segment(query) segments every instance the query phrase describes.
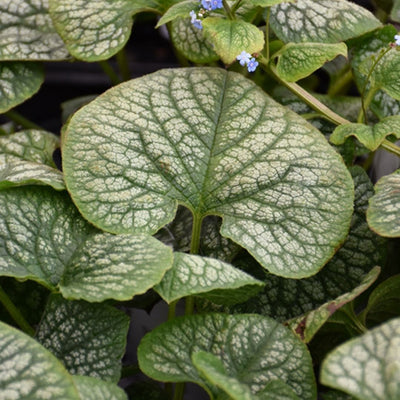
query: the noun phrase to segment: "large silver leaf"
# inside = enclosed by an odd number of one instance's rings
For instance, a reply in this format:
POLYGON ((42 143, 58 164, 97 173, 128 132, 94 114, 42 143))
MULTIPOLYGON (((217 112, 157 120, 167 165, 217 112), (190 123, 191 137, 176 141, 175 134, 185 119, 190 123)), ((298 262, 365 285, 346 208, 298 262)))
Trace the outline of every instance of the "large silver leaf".
POLYGON ((76 204, 84 216, 95 225, 112 233, 135 232, 154 233, 174 218, 178 203, 188 207, 199 220, 208 215, 220 215, 223 219, 221 233, 244 247, 268 270, 279 275, 298 278, 314 274, 328 261, 347 234, 352 212, 353 188, 351 178, 342 161, 318 131, 294 113, 276 103, 252 82, 241 75, 214 68, 162 70, 117 86, 77 112, 68 125, 63 150, 63 162, 66 184, 76 204))

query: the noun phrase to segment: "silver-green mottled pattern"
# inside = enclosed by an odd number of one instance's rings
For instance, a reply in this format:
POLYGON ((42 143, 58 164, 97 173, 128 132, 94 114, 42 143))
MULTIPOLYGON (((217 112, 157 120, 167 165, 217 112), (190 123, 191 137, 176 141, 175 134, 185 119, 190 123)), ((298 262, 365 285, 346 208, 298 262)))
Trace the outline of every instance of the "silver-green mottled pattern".
POLYGON ((192 295, 203 294, 207 297, 206 293, 214 290, 221 289, 221 297, 226 296, 226 302, 231 303, 246 301, 249 296, 236 298, 234 290, 245 286, 248 295, 255 294, 249 286, 263 286, 262 282, 257 280, 240 270, 226 263, 216 259, 181 253, 174 253, 174 261, 172 269, 167 271, 161 282, 154 288, 167 303, 171 302, 184 297, 192 295))
POLYGON ((28 99, 38 91, 44 79, 44 75, 43 70, 39 64, 34 63, 12 62, 0 62, 0 113, 3 113, 9 110, 28 99))
POLYGON ((400 237, 400 169, 391 174, 383 177, 375 184, 375 194, 370 198, 369 205, 367 212, 367 220, 370 227, 372 229, 380 235, 387 237, 400 237))
POLYGON ((363 335, 344 343, 329 353, 322 364, 320 381, 325 385, 341 390, 363 400, 396 400, 400 398, 400 369, 399 365, 400 353, 400 318, 391 320, 380 326, 369 331, 363 335))
POLYGON ((59 138, 51 133, 45 131, 33 130, 27 130, 4 136, 0 136, 0 189, 16 186, 36 184, 41 185, 49 185, 58 190, 65 190, 63 175, 56 167, 52 157, 53 152, 60 144, 59 138))
POLYGON ((138 355, 139 365, 143 372, 154 379, 162 381, 180 382, 189 381, 197 383, 215 392, 216 388, 211 386, 199 374, 192 362, 191 358, 196 352, 203 351, 210 353, 219 359, 225 369, 227 375, 247 384, 252 393, 256 394, 264 389, 267 384, 275 379, 281 379, 303 400, 316 399, 316 390, 310 355, 304 344, 286 328, 270 318, 254 315, 199 314, 185 317, 177 318, 158 327, 144 337, 138 349, 138 355))
POLYGON ((32 279, 52 289, 57 285, 67 263, 72 255, 80 245, 94 229, 80 215, 65 192, 57 192, 47 187, 31 186, 29 187, 11 188, 0 191, 0 275, 11 276, 18 278, 32 279))
POLYGON ((81 399, 74 385, 72 378, 55 356, 37 342, 37 341, 16 329, 7 325, 0 321, 0 395, 3 400, 81 400, 81 399))
POLYGON ((213 49, 211 44, 207 41, 205 39, 202 31, 194 27, 191 22, 189 16, 186 18, 177 18, 171 22, 171 39, 175 47, 189 60, 196 63, 205 63, 215 61, 219 59, 219 57, 213 49))
POLYGON ((166 271, 172 267, 173 258, 171 249, 149 235, 114 235, 106 233, 99 233, 90 237, 75 253, 68 262, 59 284, 61 292, 65 298, 84 299, 91 302, 100 302, 106 299, 129 300, 135 295, 142 294, 152 287, 160 282, 166 271))
POLYGON ((70 57, 61 38, 57 33, 54 27, 48 11, 48 0, 0 0, 0 60, 27 60, 31 61, 40 60, 62 60, 70 57))
POLYGON ((246 303, 234 307, 231 311, 240 312, 254 312, 270 316, 280 321, 284 321, 301 315, 319 307, 326 302, 335 299, 343 294, 351 291, 360 284, 365 274, 369 272, 375 265, 384 265, 386 241, 370 230, 366 221, 365 215, 368 205, 368 200, 373 194, 373 186, 364 170, 358 166, 351 169, 354 181, 355 195, 354 213, 349 234, 345 242, 329 263, 317 274, 311 278, 299 280, 285 279, 268 274, 252 261, 245 259, 239 262, 238 266, 240 266, 257 278, 265 282, 265 287, 261 293, 246 303))
POLYGON ((49 10, 55 26, 58 32, 63 39, 70 53, 75 57, 87 61, 95 61, 107 59, 119 51, 126 43, 130 35, 133 22, 132 17, 132 9, 130 0, 99 0, 95 1, 79 0, 49 0, 50 5, 49 10))
POLYGON ((203 33, 205 38, 212 44, 213 48, 225 64, 230 64, 234 62, 239 54, 243 51, 245 51, 250 54, 257 53, 263 49, 264 43, 264 35, 262 31, 252 24, 242 20, 236 20, 224 19, 216 17, 206 17, 203 22, 203 33))
POLYGON ((96 225, 109 232, 155 232, 174 218, 178 202, 201 216, 218 215, 223 217, 221 233, 247 249, 265 268, 278 275, 300 278, 314 274, 327 262, 347 234, 352 212, 353 188, 350 176, 341 159, 317 130, 294 113, 275 102, 252 82, 240 75, 215 68, 195 68, 162 70, 117 86, 77 112, 69 123, 63 149, 63 164, 66 183, 75 202, 83 215, 96 225))
POLYGON ((378 278, 380 271, 380 267, 375 267, 367 274, 359 285, 351 291, 338 297, 334 300, 325 303, 316 309, 311 311, 305 315, 294 319, 294 320, 289 321, 289 326, 305 343, 309 343, 317 332, 333 313, 346 304, 353 300, 370 287, 378 278))
POLYGON ((330 61, 339 55, 347 56, 347 46, 343 43, 289 43, 276 53, 273 55, 279 58, 276 67, 277 72, 282 79, 289 82, 293 82, 305 78, 318 69, 323 66, 326 62, 330 61))
POLYGON ((89 376, 117 383, 120 377, 121 369, 121 359, 124 353, 129 325, 129 318, 122 312, 110 306, 102 304, 93 304, 81 301, 69 301, 64 299, 59 295, 52 295, 47 305, 36 335, 36 339, 59 359, 71 374, 89 376))
POLYGON ((283 3, 272 7, 270 23, 272 28, 279 38, 285 42, 312 42, 335 43, 344 41, 348 39, 356 37, 382 26, 377 18, 365 8, 346 0, 298 0, 294 3, 283 3))
POLYGON ((127 394, 120 388, 115 384, 103 381, 92 377, 82 376, 73 376, 72 378, 82 400, 127 400, 127 394))

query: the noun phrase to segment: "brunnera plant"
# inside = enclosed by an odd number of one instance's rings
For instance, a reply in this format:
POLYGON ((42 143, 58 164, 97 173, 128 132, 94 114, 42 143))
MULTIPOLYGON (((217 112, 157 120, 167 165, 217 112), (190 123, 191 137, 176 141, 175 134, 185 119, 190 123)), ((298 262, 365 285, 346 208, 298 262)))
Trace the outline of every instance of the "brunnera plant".
POLYGON ((201 0, 75 0, 0 0, 0 111, 8 122, 0 127, 0 397, 6 399, 184 399, 187 381, 201 386, 210 399, 258 400, 265 399, 328 399, 395 400, 400 397, 399 356, 400 320, 398 268, 388 268, 397 255, 389 250, 400 235, 400 170, 372 183, 367 172, 378 147, 400 156, 395 140, 400 138, 400 71, 399 0, 375 7, 375 13, 348 0, 201 0), (58 136, 21 116, 14 108, 39 91, 45 76, 41 61, 98 61, 114 85, 99 97, 75 100, 79 110, 71 113, 58 136), (171 45, 184 67, 164 69, 131 80, 125 50, 134 19, 144 14, 157 16, 156 28, 166 25, 171 45), (126 350, 129 319, 122 309, 141 304, 147 312, 160 300, 168 304, 167 320, 143 337, 137 350, 138 364, 122 366, 121 360, 126 350), (61 146, 62 171, 57 168, 52 153, 61 146), (115 72, 107 60, 115 56, 120 71, 115 72), (179 305, 184 305, 184 315, 177 317, 179 305))

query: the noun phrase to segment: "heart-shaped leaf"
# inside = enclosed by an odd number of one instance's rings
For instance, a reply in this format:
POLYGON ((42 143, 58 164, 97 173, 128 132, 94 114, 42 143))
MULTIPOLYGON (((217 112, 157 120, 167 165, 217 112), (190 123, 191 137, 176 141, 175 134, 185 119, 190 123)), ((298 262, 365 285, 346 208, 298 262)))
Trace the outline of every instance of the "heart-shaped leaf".
POLYGON ((400 226, 399 222, 400 218, 400 169, 391 174, 383 177, 375 184, 375 193, 370 200, 367 212, 367 220, 370 227, 381 236, 390 237, 400 237, 400 226))
POLYGON ((144 373, 157 380, 176 382, 191 381, 205 387, 208 392, 216 394, 219 390, 201 377, 192 362, 192 356, 201 351, 209 353, 216 357, 223 366, 228 376, 237 379, 239 383, 248 385, 252 393, 257 394, 270 382, 277 379, 283 380, 302 400, 316 399, 315 385, 310 356, 306 348, 296 336, 272 319, 255 315, 202 314, 187 317, 177 318, 158 327, 144 337, 138 349, 138 358, 140 367, 144 373))
POLYGON ((224 304, 231 304, 243 302, 258 292, 263 283, 253 278, 249 275, 231 265, 215 259, 180 253, 175 253, 173 267, 165 275, 160 283, 154 287, 163 299, 168 303, 187 296, 203 294, 205 297, 224 304), (212 292, 217 290, 217 294, 212 292))
POLYGON ((276 53, 275 52, 274 57, 278 57, 277 68, 276 66, 277 72, 281 78, 289 82, 294 82, 308 76, 329 61, 340 55, 347 57, 347 46, 343 43, 289 43, 276 53))
POLYGON ((81 400, 71 376, 53 354, 52 354, 35 340, 18 330, 7 325, 0 321, 0 390, 5 399, 32 400, 58 400, 62 399, 67 400, 81 400))
POLYGON ((323 304, 333 300, 345 293, 350 292, 361 284, 363 277, 376 265, 383 265, 385 257, 385 248, 386 241, 370 230, 366 221, 365 213, 368 206, 368 201, 373 193, 373 187, 368 176, 362 168, 356 167, 351 169, 354 181, 355 191, 355 198, 354 213, 349 234, 345 242, 329 263, 316 275, 307 279, 297 280, 280 278, 267 273, 258 266, 253 260, 246 257, 237 260, 235 264, 259 279, 265 281, 265 287, 261 293, 247 302, 230 308, 231 312, 242 312, 259 313, 270 316, 280 321, 284 321, 304 314, 319 307, 323 304))
POLYGON ((393 135, 397 138, 400 138, 400 116, 392 116, 384 119, 373 126, 369 126, 361 123, 355 123, 340 125, 335 129, 330 138, 330 141, 334 144, 338 145, 344 143, 348 137, 353 136, 357 138, 361 143, 371 151, 375 151, 382 143, 387 136, 393 135))
POLYGON ((32 279, 53 290, 59 285, 64 295, 70 298, 81 298, 90 301, 102 301, 109 298, 128 300, 136 294, 142 293, 159 282, 167 269, 172 266, 172 250, 153 238, 146 235, 128 235, 116 236, 97 231, 81 217, 66 193, 60 193, 49 188, 33 187, 11 188, 0 192, 0 275, 32 279))
POLYGON ((205 40, 202 30, 197 29, 191 22, 189 16, 186 18, 178 18, 172 21, 171 26, 171 39, 175 47, 189 60, 196 63, 205 63, 215 61, 219 59, 218 54, 213 49, 211 44, 205 40))
POLYGON ((78 392, 82 400, 127 400, 127 396, 125 392, 115 384, 109 382, 105 382, 99 379, 91 377, 83 376, 73 376, 72 378, 78 392))
POLYGON ((381 24, 377 18, 365 8, 348 1, 338 0, 298 0, 294 3, 285 3, 279 4, 271 8, 271 27, 279 38, 285 42, 312 42, 335 43, 342 42, 348 39, 362 35, 362 34, 373 30, 381 26, 381 24))
POLYGON ((328 354, 322 365, 320 379, 323 384, 343 391, 352 395, 361 400, 396 400, 400 398, 400 368, 399 364, 400 344, 400 319, 396 318, 372 330, 361 336, 346 342, 328 354))
POLYGON ((52 157, 54 150, 60 146, 59 138, 51 133, 45 131, 33 130, 27 130, 4 136, 0 136, 0 189, 15 186, 38 184, 39 185, 49 185, 58 190, 64 190, 65 188, 62 172, 57 169, 52 157))
POLYGON ((62 60, 70 57, 61 38, 57 33, 51 20, 48 10, 48 0, 13 0, 12 2, 4 1, 0 2, 0 60, 28 60, 32 61, 41 60, 62 60))
POLYGON ((262 50, 264 45, 264 33, 252 24, 242 20, 236 20, 224 19, 217 17, 209 17, 204 19, 203 24, 203 30, 205 38, 212 44, 215 51, 221 58, 221 59, 225 64, 229 64, 235 61, 237 56, 243 51, 251 54, 256 53, 262 50))
POLYGON ((344 305, 352 301, 371 286, 376 280, 380 272, 380 267, 375 267, 366 275, 360 284, 350 292, 341 295, 334 300, 325 303, 316 309, 311 311, 305 315, 294 319, 288 322, 290 327, 306 344, 310 342, 317 332, 328 319, 330 316, 344 305))
POLYGON ((272 100, 252 82, 241 75, 214 68, 192 68, 163 70, 117 86, 77 112, 69 123, 63 149, 63 166, 66 183, 78 208, 89 221, 109 232, 141 232, 154 233, 174 218, 178 203, 190 208, 199 222, 205 215, 218 215, 224 218, 220 232, 247 249, 266 268, 276 274, 298 278, 314 274, 332 255, 347 233, 352 211, 353 187, 349 174, 339 157, 327 143, 322 135, 304 120, 272 100))
POLYGON ((38 64, 34 63, 12 62, 0 62, 0 113, 4 113, 34 95, 39 89, 44 79, 44 75, 42 67, 38 64))
POLYGON ((264 390, 256 394, 252 394, 250 387, 245 384, 240 382, 237 378, 228 375, 222 362, 219 358, 210 353, 200 351, 192 355, 192 362, 201 375, 203 375, 208 382, 224 391, 228 395, 230 399, 237 400, 293 400, 299 400, 298 396, 293 391, 290 387, 280 380, 277 379, 269 382, 264 390))
POLYGON ((49 10, 54 24, 58 32, 64 41, 69 51, 75 57, 87 61, 95 61, 107 59, 118 52, 126 43, 130 35, 133 22, 132 16, 133 14, 131 0, 98 0, 94 1, 78 0, 71 1, 67 0, 49 0, 49 10))
POLYGON ((81 301, 67 301, 59 295, 53 295, 50 299, 36 334, 37 340, 60 360, 71 374, 90 376, 117 383, 120 377, 121 367, 121 359, 124 353, 129 325, 129 318, 122 312, 110 306, 103 304, 93 304, 81 301))

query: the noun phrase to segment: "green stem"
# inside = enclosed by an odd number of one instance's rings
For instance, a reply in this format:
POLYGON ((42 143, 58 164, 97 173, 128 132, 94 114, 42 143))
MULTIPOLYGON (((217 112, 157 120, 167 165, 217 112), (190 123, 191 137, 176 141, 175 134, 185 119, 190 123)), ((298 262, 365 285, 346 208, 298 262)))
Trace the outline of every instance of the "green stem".
POLYGON ((99 61, 99 65, 100 65, 103 71, 109 78, 112 84, 112 85, 116 85, 122 82, 121 81, 121 80, 116 73, 110 64, 107 60, 103 61, 99 61))
POLYGON ((175 319, 176 311, 176 306, 178 302, 178 300, 175 300, 169 304, 168 310, 168 314, 167 319, 168 321, 173 319, 174 317, 175 319))
POLYGON ((382 143, 380 147, 400 157, 400 147, 399 147, 395 144, 385 139, 382 143))
POLYGON ((339 79, 335 80, 334 85, 330 86, 327 93, 328 96, 332 97, 340 93, 346 86, 350 84, 353 78, 353 76, 352 72, 349 68, 345 73, 341 74, 339 79))
POLYGON ((121 371, 121 378, 129 377, 137 374, 141 373, 141 371, 138 365, 126 365, 128 366, 124 366, 121 371))
POLYGON ((365 122, 367 125, 368 121, 367 116, 367 111, 371 102, 372 102, 373 98, 376 93, 378 89, 379 88, 373 87, 368 91, 368 92, 365 98, 363 94, 362 99, 362 106, 358 115, 357 122, 361 123, 365 122))
POLYGON ((260 63, 269 68, 275 79, 285 86, 300 98, 307 104, 312 108, 318 112, 324 115, 326 119, 337 125, 347 124, 351 122, 342 117, 334 112, 322 103, 299 85, 293 82, 288 82, 280 78, 274 66, 265 62, 261 56, 260 63))
POLYGON ((242 0, 237 0, 234 5, 233 5, 231 9, 234 14, 241 5, 242 1, 242 0))
POLYGON ((266 23, 265 28, 265 56, 268 63, 270 58, 269 39, 269 27, 270 11, 270 7, 268 7, 265 22, 266 23))
POLYGON ((16 111, 14 110, 10 110, 4 114, 5 116, 14 122, 26 129, 37 129, 42 130, 43 128, 23 116, 16 111))
POLYGON ((235 20, 236 18, 234 14, 228 4, 226 0, 223 0, 223 5, 227 15, 230 20, 235 20))
POLYGON ((183 383, 177 383, 175 386, 174 395, 173 400, 182 400, 183 398, 185 388, 185 384, 183 383))
POLYGON ((31 336, 35 336, 35 331, 29 324, 24 317, 20 311, 13 303, 1 286, 0 287, 0 301, 13 319, 22 330, 26 333, 31 336))
POLYGON ((131 78, 130 70, 129 69, 129 65, 126 53, 125 48, 122 48, 116 55, 116 59, 119 69, 120 73, 124 82, 131 78))

